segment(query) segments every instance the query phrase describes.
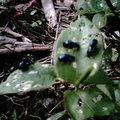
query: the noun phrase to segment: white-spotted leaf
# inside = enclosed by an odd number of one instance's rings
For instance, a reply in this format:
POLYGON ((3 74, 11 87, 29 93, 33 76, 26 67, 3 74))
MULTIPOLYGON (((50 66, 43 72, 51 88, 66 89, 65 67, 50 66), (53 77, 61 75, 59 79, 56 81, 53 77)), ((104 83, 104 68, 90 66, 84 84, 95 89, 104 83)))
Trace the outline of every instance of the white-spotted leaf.
POLYGON ((70 27, 63 31, 60 35, 54 47, 54 56, 55 70, 57 74, 58 77, 63 79, 64 80, 74 84, 75 85, 77 85, 82 81, 88 78, 89 77, 93 77, 98 71, 100 67, 103 53, 104 49, 103 45, 103 41, 104 39, 98 28, 90 21, 86 18, 85 17, 81 17, 81 18, 72 23, 70 27), (62 43, 68 40, 72 40, 71 41, 76 43, 80 46, 79 47, 78 49, 74 48, 73 49, 65 48, 62 43), (95 49, 93 53, 93 55, 89 56, 87 54, 87 50, 88 52, 89 45, 92 40, 97 40, 97 44, 95 49), (72 61, 70 61, 61 61, 59 60, 59 56, 66 54, 73 56, 76 59, 72 61))
POLYGON ((52 85, 55 79, 55 77, 54 70, 52 65, 46 64, 34 63, 36 64, 34 64, 30 66, 29 65, 29 69, 25 71, 19 70, 14 71, 14 72, 9 75, 6 81, 0 84, 0 94, 8 94, 13 93, 26 92, 30 91, 43 89, 48 87, 52 85))
POLYGON ((76 91, 78 92, 70 91, 66 91, 64 97, 64 101, 66 109, 71 117, 75 120, 87 120, 85 119, 90 118, 94 116, 101 116, 108 115, 114 110, 114 106, 115 107, 113 102, 102 92, 94 86, 90 88, 87 88, 83 91, 76 91))

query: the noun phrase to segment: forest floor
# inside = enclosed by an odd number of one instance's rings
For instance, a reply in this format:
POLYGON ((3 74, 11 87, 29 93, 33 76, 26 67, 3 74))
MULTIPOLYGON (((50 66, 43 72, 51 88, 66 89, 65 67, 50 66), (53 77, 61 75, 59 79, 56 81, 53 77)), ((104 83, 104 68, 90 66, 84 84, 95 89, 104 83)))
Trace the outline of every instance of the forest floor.
MULTIPOLYGON (((53 63, 52 56, 52 52, 54 43, 58 37, 61 31, 68 27, 72 21, 73 21, 77 18, 72 2, 68 3, 63 2, 58 0, 53 2, 56 14, 54 18, 52 18, 53 21, 46 19, 46 14, 43 6, 40 1, 35 2, 35 0, 31 0, 32 1, 30 4, 30 0, 13 0, 0 6, 0 82, 5 81, 8 76, 15 70, 19 68, 15 67, 29 55, 31 60, 35 62, 37 61, 43 63, 53 63)), ((66 89, 70 89, 68 84, 66 84, 59 82, 54 85, 53 89, 49 88, 44 90, 31 92, 20 94, 0 95, 0 120, 41 120, 45 120, 52 115, 56 113, 64 110, 63 99, 63 93, 66 89)), ((69 120, 69 115, 66 114, 58 120, 69 120)), ((107 72, 111 75, 112 69, 107 72)), ((115 79, 112 76, 111 79, 115 79)))
MULTIPOLYGON (((76 18, 75 12, 70 5, 66 6, 58 0, 53 2, 55 9, 56 15, 54 19, 53 17, 53 21, 54 26, 49 23, 52 21, 47 21, 45 15, 46 14, 40 1, 36 2, 33 0, 26 0, 28 1, 20 0, 21 1, 16 0, 12 0, 7 2, 0 6, 0 62, 0 82, 5 81, 8 76, 15 70, 18 69, 17 66, 24 59, 29 55, 31 60, 35 62, 37 61, 43 63, 52 63, 52 50, 54 43, 58 36, 61 31, 69 26, 71 22, 76 18), (54 21, 55 18, 57 18, 57 21, 54 21)), ((54 86, 54 89, 48 89, 20 94, 0 95, 0 120, 40 120, 44 120, 51 116, 51 115, 64 110, 63 99, 63 91, 69 86, 65 84, 65 88, 60 88, 63 84, 59 82, 54 86)), ((68 119, 69 117, 68 115, 64 115, 62 119, 68 119)), ((48 14, 52 14, 51 10, 48 14)))

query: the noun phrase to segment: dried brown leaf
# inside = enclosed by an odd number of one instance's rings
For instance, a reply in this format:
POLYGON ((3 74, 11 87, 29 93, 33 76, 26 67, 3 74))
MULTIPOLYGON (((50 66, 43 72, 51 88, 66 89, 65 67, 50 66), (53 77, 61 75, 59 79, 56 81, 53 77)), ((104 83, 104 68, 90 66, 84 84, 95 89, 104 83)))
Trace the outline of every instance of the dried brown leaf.
POLYGON ((53 27, 57 24, 57 17, 53 4, 52 0, 41 0, 43 8, 45 15, 45 16, 48 21, 50 26, 53 27))

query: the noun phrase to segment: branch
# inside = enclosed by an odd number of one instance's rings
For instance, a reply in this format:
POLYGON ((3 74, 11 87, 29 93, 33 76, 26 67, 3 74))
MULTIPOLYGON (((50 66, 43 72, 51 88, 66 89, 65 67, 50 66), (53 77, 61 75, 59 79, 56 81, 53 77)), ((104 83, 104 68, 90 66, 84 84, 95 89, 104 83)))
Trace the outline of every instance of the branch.
POLYGON ((53 27, 57 24, 57 17, 53 4, 52 0, 41 0, 42 6, 43 6, 43 10, 45 14, 45 16, 48 21, 50 26, 53 27))
POLYGON ((120 24, 119 24, 120 20, 117 13, 115 11, 116 8, 113 6, 110 0, 105 0, 107 4, 110 9, 114 14, 117 21, 118 21, 118 26, 119 26, 118 29, 120 33, 120 24))
POLYGON ((0 27, 0 31, 5 32, 11 35, 16 38, 22 38, 20 39, 24 42, 31 42, 31 40, 19 33, 17 33, 11 30, 10 28, 6 27, 0 27))
POLYGON ((108 6, 111 10, 114 14, 114 12, 115 8, 112 4, 110 0, 105 0, 108 6))
POLYGON ((45 51, 50 51, 51 49, 51 47, 47 46, 49 47, 36 47, 32 48, 34 47, 22 48, 18 48, 12 49, 10 48, 0 49, 0 55, 14 53, 18 53, 27 52, 38 51, 42 51, 40 52, 45 51))

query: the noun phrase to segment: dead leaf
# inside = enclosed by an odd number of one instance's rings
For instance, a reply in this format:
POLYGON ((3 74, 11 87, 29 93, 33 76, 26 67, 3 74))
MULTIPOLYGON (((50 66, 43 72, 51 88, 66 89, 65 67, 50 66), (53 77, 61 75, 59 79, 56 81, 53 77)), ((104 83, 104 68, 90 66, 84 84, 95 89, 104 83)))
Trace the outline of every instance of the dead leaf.
POLYGON ((45 16, 49 23, 50 27, 54 27, 57 23, 57 18, 55 10, 53 4, 52 0, 41 0, 43 8, 45 15, 45 16))
POLYGON ((64 0, 64 5, 67 7, 69 7, 73 4, 74 0, 64 0))

